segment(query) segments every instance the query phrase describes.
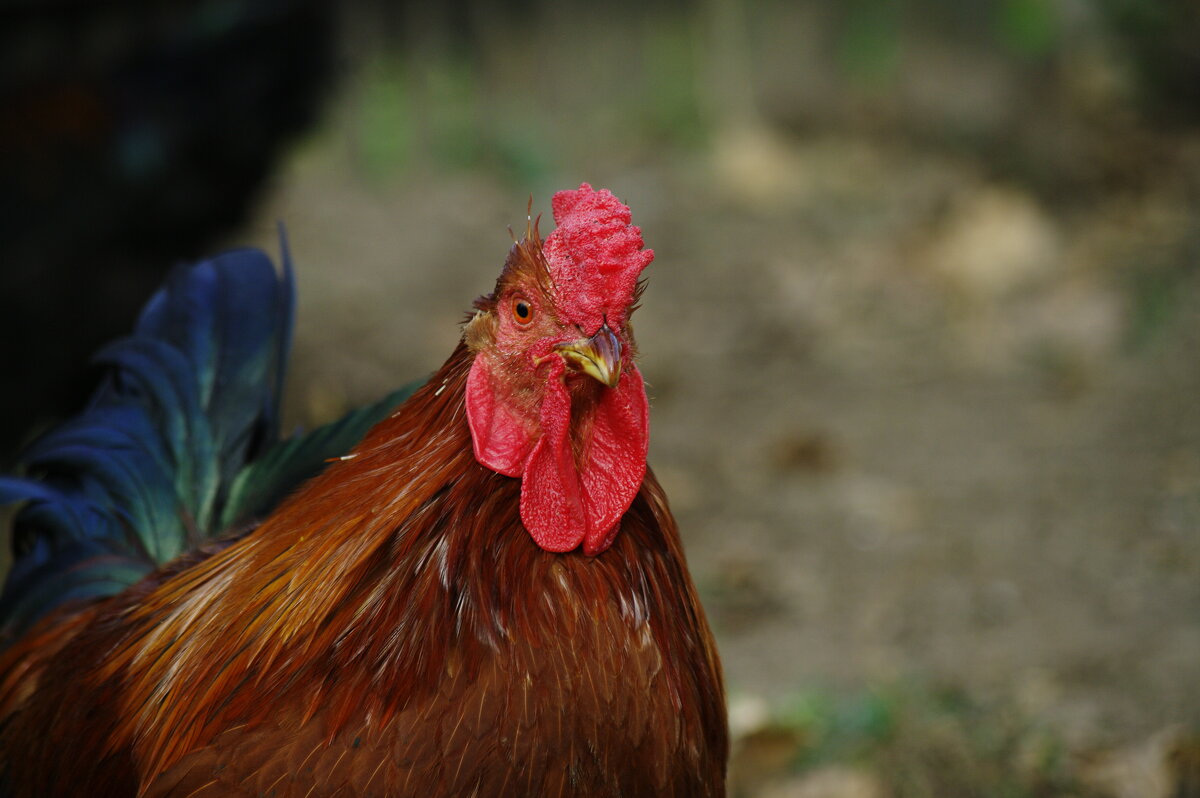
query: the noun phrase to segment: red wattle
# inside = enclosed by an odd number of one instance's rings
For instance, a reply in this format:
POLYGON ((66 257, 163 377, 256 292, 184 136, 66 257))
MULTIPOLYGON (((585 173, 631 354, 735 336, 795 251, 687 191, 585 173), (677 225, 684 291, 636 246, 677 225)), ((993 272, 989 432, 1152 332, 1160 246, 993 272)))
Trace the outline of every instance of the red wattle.
POLYGON ((530 457, 523 476, 520 508, 522 521, 539 546, 550 551, 570 551, 582 544, 585 553, 594 556, 610 546, 619 529, 619 522, 637 494, 645 474, 648 445, 648 407, 642 378, 635 367, 627 367, 617 388, 606 391, 595 410, 591 436, 582 469, 577 469, 570 439, 570 397, 557 373, 549 380, 540 415, 543 434, 530 457))
POLYGON ((610 546, 618 531, 620 519, 628 509, 640 488, 645 474, 648 451, 648 402, 640 373, 631 364, 623 373, 617 387, 606 392, 595 412, 588 456, 580 477, 588 528, 584 540, 584 553, 595 556, 610 546))
POLYGON ((582 492, 569 438, 570 418, 570 396, 561 381, 561 366, 548 382, 540 413, 542 434, 526 464, 521 487, 520 512, 523 524, 539 546, 547 551, 564 552, 577 548, 584 539, 587 529, 582 492))
POLYGON ((620 520, 636 496, 645 474, 648 449, 648 404, 641 375, 632 364, 626 367, 617 388, 606 390, 594 410, 591 435, 582 469, 576 465, 571 439, 571 400, 562 378, 564 366, 561 360, 549 365, 546 389, 538 416, 542 434, 535 440, 524 423, 498 398, 485 358, 477 357, 468 376, 466 391, 467 414, 477 461, 502 475, 522 478, 520 512, 523 523, 540 548, 561 553, 583 546, 584 553, 592 557, 608 548, 618 532, 620 520))

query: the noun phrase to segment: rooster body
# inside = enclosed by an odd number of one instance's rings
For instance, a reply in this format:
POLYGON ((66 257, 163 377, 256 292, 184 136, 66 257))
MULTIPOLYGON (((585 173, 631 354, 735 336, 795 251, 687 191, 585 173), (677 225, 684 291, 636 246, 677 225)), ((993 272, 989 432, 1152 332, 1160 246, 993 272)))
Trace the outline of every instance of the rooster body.
MULTIPOLYGON (((649 262, 623 205, 585 186, 554 198, 560 228, 543 244, 534 229, 512 250, 494 293, 479 300, 459 346, 437 373, 401 405, 273 449, 260 439, 271 402, 244 423, 232 477, 211 491, 210 538, 113 596, 99 595, 92 548, 37 530, 38 512, 54 514, 53 498, 41 493, 22 511, 35 543, 29 560, 69 559, 75 600, 55 605, 0 657, 0 787, 16 796, 191 796, 723 796, 727 744, 720 667, 664 494, 645 464, 645 401, 627 322, 638 292, 627 278, 649 262), (313 460, 378 415, 385 415, 353 449, 296 489, 313 467, 280 467, 286 453, 313 460)), ((6 587, 8 603, 28 615, 42 583, 29 567, 6 587)), ((262 347, 275 353, 262 373, 276 386, 290 316, 262 347)), ((59 494, 82 485, 77 476, 59 474, 59 494)))

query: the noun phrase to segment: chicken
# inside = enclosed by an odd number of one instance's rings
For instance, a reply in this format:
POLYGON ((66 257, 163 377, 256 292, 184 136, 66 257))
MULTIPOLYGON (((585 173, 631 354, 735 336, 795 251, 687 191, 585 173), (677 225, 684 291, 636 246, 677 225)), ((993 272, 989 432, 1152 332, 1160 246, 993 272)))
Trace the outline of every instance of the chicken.
POLYGON ((14 796, 586 796, 723 796, 728 742, 720 665, 664 493, 647 466, 648 406, 629 321, 640 294, 640 273, 653 257, 620 200, 585 184, 552 198, 557 229, 542 241, 534 223, 511 249, 492 294, 477 299, 458 346, 438 372, 396 409, 399 394, 332 426, 276 444, 277 406, 291 320, 291 281, 286 252, 281 280, 260 253, 241 253, 178 272, 144 312, 135 337, 102 355, 113 369, 85 414, 33 448, 29 479, 0 481, 0 501, 26 500, 16 522, 17 559, 3 596, 4 629, 18 639, 0 658, 0 785, 14 796), (348 454, 342 446, 375 418, 382 418, 348 454))

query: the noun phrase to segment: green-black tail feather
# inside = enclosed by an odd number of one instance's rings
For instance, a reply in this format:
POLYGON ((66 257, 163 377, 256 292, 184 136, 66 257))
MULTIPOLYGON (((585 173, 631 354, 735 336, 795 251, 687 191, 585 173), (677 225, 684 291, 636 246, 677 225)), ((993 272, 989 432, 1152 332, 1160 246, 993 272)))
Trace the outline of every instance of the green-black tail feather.
POLYGON ((133 334, 106 347, 96 357, 107 371, 85 411, 34 442, 21 457, 22 477, 0 478, 0 505, 22 503, 12 519, 12 566, 0 597, 0 649, 44 615, 62 604, 115 595, 175 557, 229 530, 249 528, 306 479, 318 473, 329 459, 345 452, 417 386, 406 386, 376 403, 309 433, 280 441, 280 404, 294 318, 295 297, 292 267, 284 241, 281 274, 261 250, 238 250, 199 263, 176 267, 142 311, 133 334))

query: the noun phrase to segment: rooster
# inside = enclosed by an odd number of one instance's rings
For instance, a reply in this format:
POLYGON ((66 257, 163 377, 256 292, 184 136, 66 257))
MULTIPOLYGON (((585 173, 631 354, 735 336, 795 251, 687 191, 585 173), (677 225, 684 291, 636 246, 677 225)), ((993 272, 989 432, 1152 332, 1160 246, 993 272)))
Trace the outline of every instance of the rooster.
POLYGON ((278 407, 292 318, 292 276, 285 246, 281 277, 263 254, 246 250, 178 270, 144 310, 134 335, 100 353, 109 370, 86 412, 33 445, 25 458, 25 477, 0 480, 0 502, 23 502, 14 522, 15 560, 0 602, 6 651, 0 656, 0 793, 13 796, 278 796, 724 796, 727 740, 721 668, 665 496, 648 467, 648 404, 629 320, 641 292, 640 273, 653 256, 618 198, 584 184, 551 200, 557 228, 543 241, 534 222, 511 248, 493 292, 476 300, 456 350, 430 380, 309 434, 278 441, 278 407))

